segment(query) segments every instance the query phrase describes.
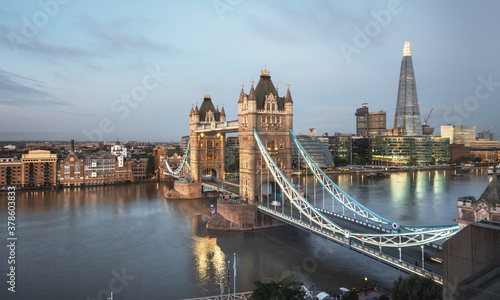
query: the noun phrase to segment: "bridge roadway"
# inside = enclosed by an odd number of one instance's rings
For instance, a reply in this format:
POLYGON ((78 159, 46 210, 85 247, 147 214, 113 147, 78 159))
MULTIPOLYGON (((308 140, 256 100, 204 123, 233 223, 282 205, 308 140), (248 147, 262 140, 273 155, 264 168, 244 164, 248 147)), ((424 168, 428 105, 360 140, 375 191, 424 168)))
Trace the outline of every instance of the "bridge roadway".
POLYGON ((206 177, 202 177, 202 185, 207 188, 210 189, 221 192, 226 192, 230 193, 235 196, 239 196, 239 185, 225 181, 220 182, 222 181, 213 180, 210 178, 206 177))
MULTIPOLYGON (((318 228, 311 225, 309 220, 302 216, 302 225, 285 218, 275 215, 271 212, 276 209, 278 213, 282 213, 290 218, 291 203, 285 202, 285 207, 268 204, 266 199, 260 208, 262 212, 273 216, 289 224, 304 230, 306 230, 324 237, 380 262, 396 268, 407 273, 415 273, 419 274, 428 273, 427 275, 432 276, 436 282, 442 284, 442 267, 441 263, 431 260, 431 258, 438 258, 438 260, 442 258, 442 254, 440 250, 429 246, 424 247, 424 253, 425 271, 421 270, 422 262, 422 252, 420 246, 406 247, 402 247, 401 258, 401 262, 399 259, 399 249, 392 247, 386 247, 381 251, 377 246, 368 244, 363 245, 362 243, 352 238, 348 240, 341 233, 334 236, 325 236, 318 228), (415 264, 419 265, 416 268, 415 264), (267 206, 269 210, 266 210, 267 206)), ((323 214, 339 226, 354 233, 383 233, 382 231, 356 223, 346 219, 337 217, 323 212, 323 214)), ((292 217, 300 223, 301 217, 299 211, 293 206, 292 213, 292 217)))

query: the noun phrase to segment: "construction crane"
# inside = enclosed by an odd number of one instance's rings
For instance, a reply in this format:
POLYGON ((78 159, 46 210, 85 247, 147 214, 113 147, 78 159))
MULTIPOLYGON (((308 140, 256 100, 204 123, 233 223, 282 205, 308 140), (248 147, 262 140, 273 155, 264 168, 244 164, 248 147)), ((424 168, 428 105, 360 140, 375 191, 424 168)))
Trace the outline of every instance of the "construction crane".
POLYGON ((422 126, 422 132, 424 136, 429 136, 433 134, 434 130, 434 128, 431 128, 427 123, 429 119, 434 108, 435 107, 432 107, 427 117, 428 118, 424 118, 424 124, 422 126))
POLYGON ((432 107, 427 117, 428 118, 424 118, 424 125, 427 125, 427 123, 429 119, 434 108, 435 107, 432 107))

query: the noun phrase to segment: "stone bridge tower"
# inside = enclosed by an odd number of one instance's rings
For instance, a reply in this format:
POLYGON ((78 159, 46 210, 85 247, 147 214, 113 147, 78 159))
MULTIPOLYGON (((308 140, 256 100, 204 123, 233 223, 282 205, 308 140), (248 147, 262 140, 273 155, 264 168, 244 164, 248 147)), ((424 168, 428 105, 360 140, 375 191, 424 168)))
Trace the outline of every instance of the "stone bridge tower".
POLYGON ((253 204, 258 202, 262 185, 261 176, 262 170, 262 181, 267 182, 267 172, 262 162, 261 155, 254 137, 253 128, 255 128, 272 158, 287 178, 291 178, 292 143, 289 130, 293 128, 293 103, 289 86, 284 97, 279 96, 277 89, 271 80, 270 72, 266 68, 261 73, 259 81, 255 89, 252 81, 248 96, 244 91, 243 84, 238 103, 238 115, 239 129, 238 133, 240 148, 240 196, 253 204))
POLYGON ((223 105, 220 111, 214 107, 210 96, 207 92, 199 109, 197 103, 195 109, 191 108, 190 117, 190 155, 191 179, 200 183, 202 175, 209 175, 214 177, 221 182, 224 178, 224 150, 225 134, 222 132, 217 132, 213 130, 217 122, 226 122, 226 117, 223 105), (206 131, 199 129, 206 128, 206 131))

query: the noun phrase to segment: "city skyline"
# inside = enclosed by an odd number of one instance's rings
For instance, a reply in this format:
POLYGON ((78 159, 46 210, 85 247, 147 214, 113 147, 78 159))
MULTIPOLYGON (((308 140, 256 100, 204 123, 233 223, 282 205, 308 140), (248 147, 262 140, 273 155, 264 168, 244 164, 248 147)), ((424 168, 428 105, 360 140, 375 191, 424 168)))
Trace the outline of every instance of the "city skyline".
POLYGON ((499 127, 500 62, 491 58, 500 48, 500 42, 492 38, 500 22, 494 15, 500 5, 491 0, 478 4, 466 2, 402 2, 297 4, 288 2, 256 3, 241 1, 214 1, 197 5, 187 2, 158 3, 153 1, 139 4, 113 2, 84 4, 71 1, 48 0, 34 3, 10 3, 0 9, 2 36, 0 47, 5 55, 0 70, 0 105, 2 109, 0 140, 70 140, 85 141, 102 133, 103 140, 176 141, 187 134, 191 104, 201 103, 207 90, 215 104, 224 105, 228 120, 237 119, 237 104, 242 81, 247 91, 266 64, 280 95, 284 97, 288 81, 295 104, 294 133, 307 133, 308 128, 315 127, 319 133, 355 132, 355 109, 365 102, 375 111, 388 111, 387 123, 391 125, 397 94, 401 50, 405 40, 411 41, 415 65, 421 114, 425 116, 435 106, 429 125, 436 128, 445 124, 499 127))

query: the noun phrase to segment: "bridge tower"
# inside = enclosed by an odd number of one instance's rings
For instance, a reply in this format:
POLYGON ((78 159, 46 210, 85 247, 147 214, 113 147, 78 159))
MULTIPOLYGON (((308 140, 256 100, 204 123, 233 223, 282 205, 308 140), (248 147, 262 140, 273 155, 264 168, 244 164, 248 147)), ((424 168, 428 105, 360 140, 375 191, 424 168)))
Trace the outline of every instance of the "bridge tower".
POLYGON ((197 102, 195 108, 191 107, 190 118, 190 152, 191 180, 197 182, 201 182, 201 175, 209 175, 214 177, 220 181, 224 179, 224 172, 225 168, 224 161, 224 150, 225 134, 222 132, 209 131, 201 133, 196 132, 198 128, 202 127, 214 129, 216 122, 226 122, 226 117, 223 105, 220 111, 214 107, 211 97, 207 92, 199 109, 197 102))
POLYGON ((262 184, 267 181, 267 172, 261 161, 261 155, 254 137, 253 130, 255 128, 272 158, 287 178, 291 179, 292 143, 289 130, 293 128, 293 104, 289 84, 285 97, 280 97, 276 88, 271 79, 269 71, 265 68, 261 73, 259 81, 255 89, 252 80, 249 95, 245 94, 243 84, 238 103, 238 120, 239 124, 238 135, 240 147, 240 196, 247 199, 252 204, 258 203, 262 184))

